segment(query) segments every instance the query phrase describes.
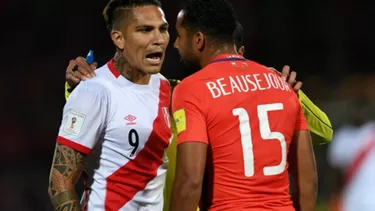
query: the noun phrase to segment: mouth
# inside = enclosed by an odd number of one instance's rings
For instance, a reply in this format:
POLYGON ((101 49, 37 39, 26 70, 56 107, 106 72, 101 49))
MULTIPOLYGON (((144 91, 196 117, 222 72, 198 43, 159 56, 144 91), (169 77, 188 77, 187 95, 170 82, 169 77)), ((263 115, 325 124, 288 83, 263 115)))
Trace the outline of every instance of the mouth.
POLYGON ((163 53, 161 52, 152 52, 154 53, 150 53, 146 55, 146 60, 152 65, 160 65, 162 61, 163 53))

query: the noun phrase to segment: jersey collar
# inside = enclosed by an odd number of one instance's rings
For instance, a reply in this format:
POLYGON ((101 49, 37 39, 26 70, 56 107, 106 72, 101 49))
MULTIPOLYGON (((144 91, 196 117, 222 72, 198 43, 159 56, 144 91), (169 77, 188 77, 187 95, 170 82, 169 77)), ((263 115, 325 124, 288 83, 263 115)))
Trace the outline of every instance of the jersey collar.
POLYGON ((107 63, 108 67, 108 68, 115 78, 117 78, 121 75, 120 74, 117 70, 114 65, 114 60, 113 58, 107 63))
POLYGON ((212 59, 211 60, 209 63, 210 64, 218 62, 227 61, 239 61, 237 60, 244 61, 248 59, 246 59, 242 56, 238 54, 222 54, 217 56, 212 59))
POLYGON ((159 74, 155 74, 151 75, 150 81, 149 84, 145 85, 140 85, 132 82, 122 76, 116 68, 114 64, 114 59, 112 58, 107 64, 107 66, 109 70, 115 78, 117 84, 121 86, 122 87, 131 87, 137 90, 154 90, 156 85, 155 81, 158 77, 155 76, 159 74))

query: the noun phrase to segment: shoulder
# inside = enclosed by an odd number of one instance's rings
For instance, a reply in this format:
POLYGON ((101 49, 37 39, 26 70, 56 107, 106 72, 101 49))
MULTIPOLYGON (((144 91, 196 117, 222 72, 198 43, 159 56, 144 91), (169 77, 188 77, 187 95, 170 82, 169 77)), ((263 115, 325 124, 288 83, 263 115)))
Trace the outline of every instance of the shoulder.
POLYGON ((185 102, 186 103, 194 104, 195 105, 203 103, 202 101, 205 99, 202 95, 204 95, 205 91, 201 86, 201 83, 197 83, 193 81, 195 80, 190 80, 190 78, 187 78, 183 80, 174 88, 174 90, 172 94, 172 103, 177 103, 177 104, 185 102))
POLYGON ((109 85, 116 79, 109 70, 107 66, 108 65, 105 65, 95 70, 96 76, 90 79, 84 80, 86 81, 81 81, 71 94, 69 98, 73 98, 71 99, 77 98, 79 99, 91 97, 92 98, 102 96, 107 96, 109 88, 109 85))
POLYGON ((188 81, 185 79, 183 80, 179 83, 178 83, 174 89, 173 95, 179 95, 179 93, 184 92, 185 92, 185 95, 187 91, 189 91, 190 84, 189 81, 188 81))
POLYGON ((206 70, 206 67, 194 73, 193 74, 188 76, 181 81, 178 81, 178 83, 176 83, 176 88, 174 88, 180 90, 184 89, 194 91, 190 89, 200 85, 202 81, 202 80, 206 74, 207 73, 203 73, 204 70, 206 70))

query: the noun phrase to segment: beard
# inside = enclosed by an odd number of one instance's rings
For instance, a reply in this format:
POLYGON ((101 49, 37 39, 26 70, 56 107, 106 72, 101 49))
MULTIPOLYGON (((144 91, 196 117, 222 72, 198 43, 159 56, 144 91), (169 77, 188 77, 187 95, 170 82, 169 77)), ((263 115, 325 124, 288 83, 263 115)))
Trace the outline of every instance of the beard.
POLYGON ((196 65, 189 63, 185 64, 187 63, 182 63, 184 64, 182 68, 184 69, 182 70, 183 72, 184 77, 186 77, 193 74, 197 72, 201 69, 198 65, 196 65))
POLYGON ((187 60, 182 57, 181 56, 181 61, 183 65, 183 72, 185 77, 189 76, 189 75, 193 74, 201 69, 199 63, 193 61, 187 60))
POLYGON ((194 52, 189 51, 186 55, 182 56, 180 52, 180 62, 184 63, 183 64, 183 71, 185 76, 191 75, 192 74, 200 70, 201 69, 199 59, 192 53, 194 52))

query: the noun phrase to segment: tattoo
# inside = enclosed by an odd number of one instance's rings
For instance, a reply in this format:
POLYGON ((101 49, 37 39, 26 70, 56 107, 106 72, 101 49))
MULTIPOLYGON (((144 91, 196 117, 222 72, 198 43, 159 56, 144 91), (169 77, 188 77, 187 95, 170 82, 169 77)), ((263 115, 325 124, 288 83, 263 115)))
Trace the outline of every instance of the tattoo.
POLYGON ((51 198, 52 203, 56 210, 72 211, 81 210, 76 193, 74 187, 81 174, 83 170, 83 165, 85 158, 81 153, 64 145, 57 144, 56 147, 51 171, 50 176, 49 193, 51 198))
POLYGON ((81 208, 79 204, 78 205, 77 201, 72 201, 61 205, 61 206, 56 207, 56 211, 72 211, 81 210, 81 208))
POLYGON ((55 200, 52 200, 53 205, 57 211, 72 211, 81 210, 81 208, 79 202, 75 199, 77 198, 75 192, 71 191, 65 191, 55 196, 55 200))
POLYGON ((127 68, 125 67, 127 63, 126 59, 120 54, 118 53, 117 52, 114 58, 114 66, 115 66, 117 71, 126 78, 131 81, 132 81, 132 72, 130 67, 127 68))
POLYGON ((148 84, 151 76, 150 74, 145 73, 139 69, 132 67, 126 59, 121 54, 117 53, 116 54, 114 58, 114 65, 117 71, 123 76, 130 81, 134 83, 143 84, 148 84))

